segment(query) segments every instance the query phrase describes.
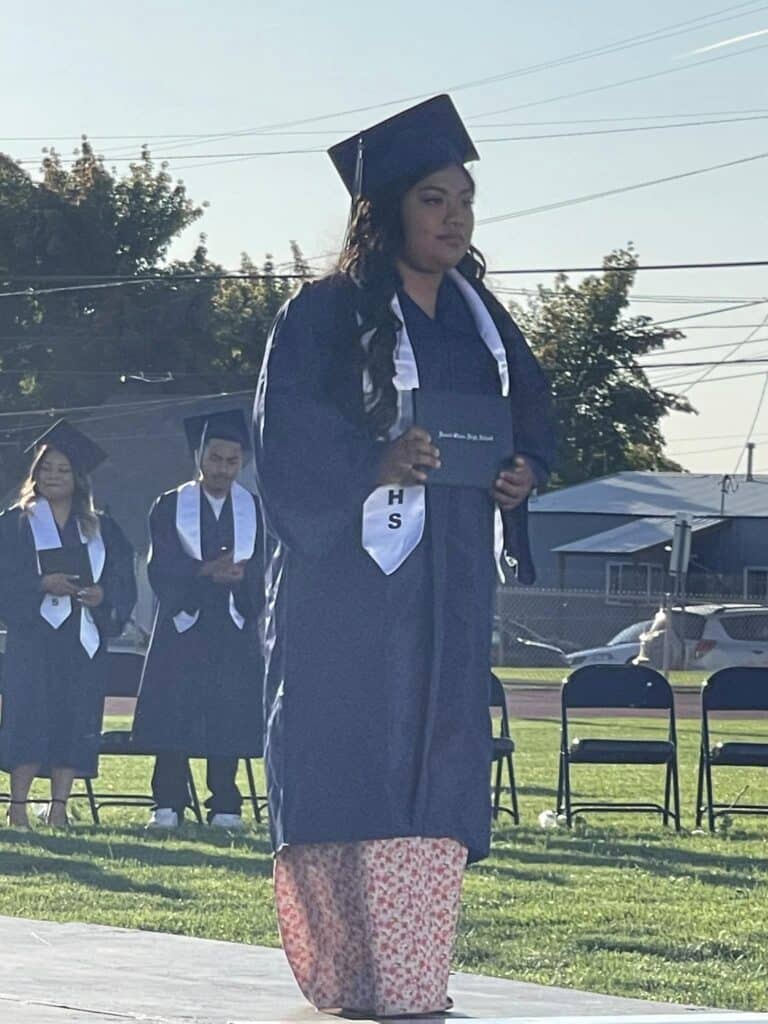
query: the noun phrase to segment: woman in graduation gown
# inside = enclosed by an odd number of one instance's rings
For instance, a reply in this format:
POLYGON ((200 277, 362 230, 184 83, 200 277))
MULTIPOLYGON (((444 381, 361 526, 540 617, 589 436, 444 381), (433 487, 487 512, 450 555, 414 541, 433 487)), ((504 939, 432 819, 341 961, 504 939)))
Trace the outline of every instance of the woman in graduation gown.
POLYGON ((27 808, 30 786, 35 776, 51 776, 51 797, 46 820, 54 826, 67 824, 66 805, 74 778, 96 776, 104 692, 107 637, 119 634, 137 601, 132 548, 112 517, 95 510, 88 475, 107 455, 67 421, 60 421, 38 440, 29 474, 22 485, 18 502, 0 516, 0 617, 8 628, 2 678, 2 721, 0 727, 0 767, 11 774, 10 824, 22 828, 28 825, 27 808), (81 563, 90 580, 71 572, 81 563))
POLYGON ((151 553, 148 565, 149 580, 159 604, 144 669, 133 728, 133 742, 158 754, 152 784, 156 804, 149 827, 176 828, 188 803, 187 757, 207 758, 208 823, 216 827, 241 828, 241 795, 235 781, 238 759, 263 755, 263 662, 258 624, 263 601, 263 544, 258 502, 236 479, 251 449, 249 425, 242 410, 223 410, 185 420, 187 437, 199 469, 196 478, 160 496, 150 512, 151 553))
POLYGON ((497 534, 524 583, 533 579, 526 524, 526 497, 548 474, 554 446, 548 384, 512 318, 483 285, 483 262, 471 246, 473 182, 463 163, 478 156, 449 98, 443 95, 333 147, 329 154, 356 201, 337 273, 303 288, 279 313, 268 345, 256 400, 257 476, 269 531, 267 614, 266 764, 275 860, 276 903, 283 945, 302 991, 316 1005, 380 1015, 437 1012, 448 1006, 447 980, 464 866, 487 855, 490 837, 488 680, 497 534), (514 421, 516 458, 485 488, 424 486, 440 463, 439 447, 411 418, 408 392, 412 389, 507 397, 514 421))

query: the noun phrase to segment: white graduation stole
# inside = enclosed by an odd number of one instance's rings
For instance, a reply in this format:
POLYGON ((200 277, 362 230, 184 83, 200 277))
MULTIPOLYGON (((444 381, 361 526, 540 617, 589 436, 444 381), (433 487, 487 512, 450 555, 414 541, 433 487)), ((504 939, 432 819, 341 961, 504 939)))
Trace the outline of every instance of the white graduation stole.
MULTIPOLYGON (((386 575, 394 573, 419 544, 423 536, 426 513, 425 487, 421 485, 400 486, 386 485, 375 489, 364 502, 362 521, 362 546, 386 575)), ((398 418, 388 434, 391 441, 399 437, 414 423, 409 401, 403 401, 407 393, 419 387, 418 368, 397 295, 392 298, 391 307, 401 324, 394 353, 395 374, 393 382, 398 394, 398 418)), ((460 272, 454 269, 448 272, 468 306, 480 336, 496 361, 502 396, 508 397, 510 388, 509 371, 505 347, 495 324, 480 296, 460 272)), ((494 556, 502 581, 503 575, 500 568, 503 549, 503 524, 500 510, 496 505, 494 520, 494 556)), ((363 389, 367 396, 373 391, 367 369, 363 376, 363 389)), ((369 331, 361 338, 364 349, 369 344, 373 331, 369 331)))
MULTIPOLYGON (((190 557, 202 562, 201 517, 201 502, 203 498, 203 488, 199 482, 189 481, 177 489, 176 530, 183 549, 190 557)), ((235 481, 231 489, 234 530, 233 562, 248 561, 254 554, 257 532, 257 523, 255 505, 252 495, 235 481)), ((199 609, 192 613, 181 610, 173 619, 176 630, 182 634, 197 623, 200 613, 199 609)), ((242 630, 245 620, 236 607, 233 592, 229 593, 229 613, 236 627, 242 630)))
MULTIPOLYGON (((44 498, 38 498, 27 514, 32 532, 36 553, 42 550, 62 547, 60 535, 49 502, 44 498)), ((72 614, 72 599, 68 596, 59 597, 46 593, 40 606, 40 614, 54 629, 58 629, 72 614)), ((86 545, 94 583, 98 583, 105 565, 106 553, 98 523, 95 533, 90 537, 86 537, 78 521, 77 527, 81 541, 86 545)), ((100 646, 101 640, 99 632, 90 609, 81 605, 80 612, 80 641, 89 658, 93 658, 100 646)), ((38 573, 41 571, 38 555, 38 573)))

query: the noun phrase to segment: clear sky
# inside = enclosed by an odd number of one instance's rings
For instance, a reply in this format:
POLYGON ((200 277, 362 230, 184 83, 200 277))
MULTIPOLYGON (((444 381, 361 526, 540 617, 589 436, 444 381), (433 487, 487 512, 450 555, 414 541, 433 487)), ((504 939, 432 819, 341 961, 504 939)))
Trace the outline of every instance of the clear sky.
MULTIPOLYGON (((212 257, 234 268, 243 249, 259 261, 267 251, 284 261, 294 238, 310 258, 337 248, 346 216, 346 194, 322 151, 230 159, 223 154, 320 149, 416 100, 440 91, 450 90, 482 153, 476 169, 479 220, 768 152, 768 2, 735 3, 718 0, 617 4, 612 0, 466 3, 455 0, 388 0, 387 5, 339 0, 316 2, 245 0, 136 0, 132 4, 39 0, 5 11, 0 36, 0 95, 4 96, 0 148, 17 158, 35 159, 46 140, 68 155, 82 132, 120 169, 145 141, 185 181, 194 200, 211 202, 204 218, 181 239, 173 254, 190 255, 200 229, 207 233, 212 257), (539 139, 518 137, 664 125, 664 129, 539 139), (724 120, 731 122, 679 127, 680 122, 724 120)), ((632 240, 645 263, 764 259, 768 254, 766 199, 768 158, 599 200, 481 225, 475 239, 493 269, 593 265, 608 251, 632 240)), ((713 370, 711 377, 751 376, 698 384, 689 392, 699 416, 675 415, 664 422, 669 452, 694 472, 732 472, 757 410, 765 379, 760 364, 713 370)), ((643 273, 637 278, 635 310, 662 319, 685 316, 768 296, 768 268, 643 273)), ((696 327, 670 350, 766 338, 732 353, 733 358, 768 356, 768 325, 767 303, 683 322, 696 327)), ((755 426, 756 469, 768 473, 768 395, 755 426)), ((655 370, 654 380, 694 381, 705 369, 655 370)), ((529 288, 546 277, 495 278, 501 288, 529 288)), ((725 357, 731 348, 681 353, 680 361, 725 357)))

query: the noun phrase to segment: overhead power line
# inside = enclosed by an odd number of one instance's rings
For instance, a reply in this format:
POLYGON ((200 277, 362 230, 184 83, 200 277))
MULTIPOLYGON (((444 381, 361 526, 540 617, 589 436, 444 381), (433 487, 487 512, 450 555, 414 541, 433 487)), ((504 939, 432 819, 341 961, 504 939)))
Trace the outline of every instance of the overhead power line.
MULTIPOLYGON (((673 130, 695 127, 724 125, 767 120, 768 113, 745 117, 705 120, 616 128, 597 129, 565 132, 547 133, 480 138, 474 140, 477 145, 500 143, 565 139, 673 130)), ((163 153, 151 153, 152 160, 166 162, 174 160, 209 160, 214 158, 227 161, 298 155, 325 155, 326 149, 322 147, 308 147, 271 150, 171 154, 163 153)), ((53 158, 51 153, 45 153, 35 157, 13 158, 17 165, 38 165, 44 160, 53 158)), ((96 154, 97 158, 112 162, 136 162, 136 154, 122 156, 96 154)), ((83 159, 82 155, 66 157, 56 154, 57 163, 64 165, 74 165, 83 159)))
MULTIPOLYGON (((61 282, 93 282, 88 287, 103 283, 130 284, 153 283, 164 283, 174 285, 181 282, 219 280, 297 280, 312 278, 311 274, 304 273, 248 271, 225 271, 127 275, 129 274, 24 274, 0 275, 0 281, 7 283, 31 282, 36 283, 61 282)), ((488 276, 525 275, 554 275, 564 273, 625 273, 632 274, 645 271, 660 271, 730 269, 768 266, 768 260, 743 260, 642 264, 627 267, 596 265, 550 267, 492 268, 487 271, 488 276)), ((711 301, 729 301, 723 297, 692 296, 681 299, 693 303, 711 301)), ((766 300, 761 298, 745 301, 746 305, 757 304, 766 300)), ((647 296, 649 301, 656 301, 671 297, 667 296, 647 296)), ((329 254, 325 254, 321 259, 327 259, 329 254)), ((736 297, 733 302, 742 301, 736 297)))
MULTIPOLYGON (((497 83, 588 60, 685 34, 690 31, 709 27, 760 12, 768 6, 763 3, 748 2, 726 7, 657 29, 624 38, 611 43, 565 55, 562 57, 517 68, 496 75, 440 86, 439 91, 454 93, 497 83)), ((353 115, 364 114, 390 107, 395 107, 425 99, 436 90, 430 89, 429 93, 418 93, 389 99, 377 103, 279 122, 275 122, 249 129, 213 133, 206 138, 212 142, 224 139, 257 135, 277 130, 287 129, 353 115)), ((658 73, 664 74, 739 55, 749 51, 743 50, 735 54, 724 55, 658 73)), ((556 97, 537 102, 542 103, 553 102, 556 97)), ((174 148, 187 144, 181 141, 174 148)), ((610 85, 601 88, 611 88, 616 86, 610 85)), ((474 117, 488 116, 483 114, 474 117)))
POLYGON ((765 49, 768 44, 762 43, 753 46, 686 64, 663 69, 657 71, 588 88, 560 94, 541 99, 476 113, 472 116, 477 119, 517 110, 529 109, 533 107, 610 90, 624 86, 686 71, 709 64, 742 56, 760 50, 765 49))
POLYGON ((720 170, 761 160, 768 158, 768 151, 721 163, 707 166, 676 174, 648 180, 630 185, 588 194, 567 199, 481 219, 477 221, 477 225, 487 225, 569 207, 674 181, 685 179, 720 170))
MULTIPOLYGON (((515 128, 627 122, 725 117, 736 118, 747 115, 768 114, 768 108, 761 107, 732 110, 696 111, 599 117, 540 120, 508 121, 485 124, 475 124, 472 118, 467 118, 467 123, 478 130, 493 128, 515 128)), ((205 132, 175 133, 114 134, 74 132, 66 135, 0 136, 0 143, 13 142, 38 142, 47 143, 81 141, 84 137, 89 140, 116 141, 128 140, 145 144, 155 140, 179 140, 185 142, 194 142, 201 139, 208 139, 217 132, 210 130, 205 132)), ((353 133, 355 128, 329 128, 289 130, 258 130, 260 136, 295 136, 312 135, 334 136, 353 133)), ((230 134, 236 134, 239 130, 231 129, 230 134)))
MULTIPOLYGON (((664 326, 676 323, 684 322, 690 319, 697 319, 717 315, 724 312, 731 312, 739 309, 752 307, 768 303, 768 298, 764 298, 738 304, 726 306, 716 309, 658 321, 654 321, 654 326, 664 326)), ((764 322, 762 322, 756 326, 762 327, 764 322)), ((687 326, 684 330, 688 330, 687 326)))

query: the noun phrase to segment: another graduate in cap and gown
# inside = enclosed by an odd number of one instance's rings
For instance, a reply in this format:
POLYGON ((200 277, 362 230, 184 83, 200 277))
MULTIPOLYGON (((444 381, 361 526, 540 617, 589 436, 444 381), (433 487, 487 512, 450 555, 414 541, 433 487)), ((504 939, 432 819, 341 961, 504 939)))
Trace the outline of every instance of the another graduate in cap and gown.
POLYGON ((275 860, 276 903, 283 946, 302 990, 313 1004, 376 1015, 438 1012, 448 1007, 447 984, 464 868, 488 854, 491 818, 489 784, 491 753, 488 692, 494 590, 502 547, 516 563, 520 582, 534 580, 527 534, 526 497, 548 477, 555 446, 548 384, 515 323, 483 283, 483 260, 472 245, 474 183, 464 164, 478 156, 449 98, 441 95, 334 147, 329 153, 356 202, 336 273, 304 286, 277 315, 265 357, 255 407, 257 478, 268 529, 266 650, 267 668, 265 759, 275 860), (507 398, 517 440, 504 469, 482 486, 430 486, 430 473, 440 466, 439 445, 412 419, 412 389, 507 398))
POLYGON ((137 600, 132 548, 113 518, 95 509, 88 475, 107 455, 80 431, 62 419, 33 444, 34 455, 29 473, 21 486, 18 502, 0 516, 0 617, 8 628, 3 671, 2 721, 0 727, 0 767, 11 774, 10 824, 26 828, 29 791, 34 776, 51 777, 51 797, 46 820, 53 825, 67 824, 66 805, 74 777, 96 776, 105 682, 107 637, 120 634, 137 600))
POLYGON ((208 820, 211 825, 235 829, 242 827, 241 811, 242 797, 235 780, 239 758, 261 757, 263 750, 263 662, 258 626, 263 600, 263 542, 257 499, 236 480, 251 449, 247 421, 241 410, 228 410, 188 419, 184 426, 199 469, 196 478, 158 497, 150 513, 151 552, 148 567, 149 579, 159 604, 141 683, 133 729, 133 742, 158 754, 152 781, 155 809, 150 820, 151 827, 177 827, 188 804, 187 757, 207 758, 208 820))

